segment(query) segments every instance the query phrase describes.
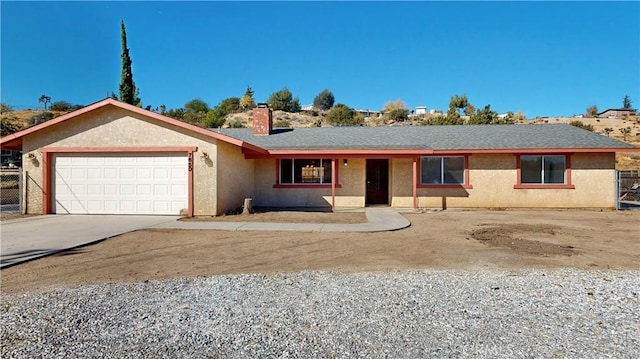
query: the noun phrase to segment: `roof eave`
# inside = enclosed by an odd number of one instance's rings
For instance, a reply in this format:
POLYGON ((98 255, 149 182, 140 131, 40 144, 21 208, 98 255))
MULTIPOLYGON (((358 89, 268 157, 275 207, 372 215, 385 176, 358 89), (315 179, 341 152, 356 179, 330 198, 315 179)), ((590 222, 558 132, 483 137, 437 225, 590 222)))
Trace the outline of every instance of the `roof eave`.
POLYGON ((15 150, 22 150, 22 138, 25 136, 70 119, 110 105, 136 113, 180 128, 235 145, 242 148, 247 148, 257 152, 266 152, 259 147, 234 138, 193 125, 147 110, 109 98, 107 98, 67 114, 58 117, 51 120, 28 128, 10 135, 0 138, 0 146, 2 149, 15 150))

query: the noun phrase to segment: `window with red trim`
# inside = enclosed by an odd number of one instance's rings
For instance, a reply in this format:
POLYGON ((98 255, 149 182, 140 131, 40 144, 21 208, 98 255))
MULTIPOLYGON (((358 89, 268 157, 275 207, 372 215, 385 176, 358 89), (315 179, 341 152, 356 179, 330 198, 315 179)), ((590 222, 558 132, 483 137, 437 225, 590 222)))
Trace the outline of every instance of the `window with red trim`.
POLYGON ((421 158, 420 163, 420 186, 454 186, 456 187, 468 185, 468 167, 467 163, 468 159, 466 156, 426 156, 421 158))
POLYGON ((567 188, 571 189, 575 187, 571 183, 571 159, 569 154, 554 154, 552 155, 518 155, 518 174, 517 183, 514 188, 526 189, 545 188, 567 188))
POLYGON ((279 183, 284 185, 289 184, 312 185, 316 184, 320 185, 325 184, 331 184, 332 180, 331 159, 281 159, 279 166, 279 183))

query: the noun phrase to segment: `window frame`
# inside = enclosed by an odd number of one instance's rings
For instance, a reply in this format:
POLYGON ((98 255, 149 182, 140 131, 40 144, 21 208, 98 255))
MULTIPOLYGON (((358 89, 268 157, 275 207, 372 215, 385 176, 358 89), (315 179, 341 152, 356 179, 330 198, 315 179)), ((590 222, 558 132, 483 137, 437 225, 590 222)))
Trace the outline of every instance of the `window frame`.
MULTIPOLYGON (((470 184, 469 167, 469 154, 453 154, 451 155, 432 155, 420 156, 417 161, 419 163, 418 170, 416 174, 417 178, 416 180, 417 188, 438 188, 442 189, 453 188, 458 188, 471 189, 474 187, 470 184), (450 183, 433 184, 433 183, 426 184, 422 183, 422 175, 423 167, 422 163, 424 158, 441 158, 440 165, 442 170, 444 163, 443 158, 451 158, 453 157, 458 158, 463 158, 463 183, 456 184, 450 183)), ((444 175, 443 170, 441 173, 441 180, 444 175)))
POLYGON ((572 177, 571 160, 572 154, 568 153, 524 153, 522 154, 516 154, 516 162, 517 160, 516 169, 517 174, 516 183, 513 189, 575 189, 575 187, 572 183, 572 177), (565 160, 564 179, 564 183, 522 183, 522 157, 526 157, 529 156, 541 157, 542 168, 541 169, 541 180, 544 181, 544 157, 555 157, 564 156, 565 160))
MULTIPOLYGON (((308 157, 284 157, 275 159, 276 165, 276 182, 272 188, 330 188, 334 187, 339 188, 343 187, 339 183, 339 176, 338 178, 339 169, 337 159, 328 157, 308 157), (281 183, 281 160, 292 160, 292 172, 295 170, 295 160, 319 160, 322 168, 323 161, 328 160, 332 171, 332 182, 316 183, 281 183), (333 167, 335 169, 335 173, 333 173, 333 167), (335 167, 334 166, 333 162, 335 162, 335 167), (335 185, 332 183, 335 182, 335 185)), ((295 173, 292 174, 292 180, 295 181, 295 173)))

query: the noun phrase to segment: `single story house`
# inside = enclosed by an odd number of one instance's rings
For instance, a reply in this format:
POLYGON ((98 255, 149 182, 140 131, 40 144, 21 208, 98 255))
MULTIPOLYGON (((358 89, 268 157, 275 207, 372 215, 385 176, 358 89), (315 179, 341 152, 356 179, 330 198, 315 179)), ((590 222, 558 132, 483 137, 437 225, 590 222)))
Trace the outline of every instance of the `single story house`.
POLYGON ((601 112, 597 114, 597 117, 604 118, 614 118, 621 117, 634 116, 636 115, 635 110, 631 109, 627 109, 621 108, 623 109, 608 109, 601 112))
POLYGON ((0 139, 1 150, 22 150, 24 213, 218 215, 242 206, 245 198, 252 198, 254 206, 351 208, 378 205, 409 208, 450 207, 615 207, 615 153, 640 151, 639 147, 568 125, 518 125, 273 128, 271 109, 255 108, 253 115, 253 128, 204 129, 111 99, 106 99, 0 139))

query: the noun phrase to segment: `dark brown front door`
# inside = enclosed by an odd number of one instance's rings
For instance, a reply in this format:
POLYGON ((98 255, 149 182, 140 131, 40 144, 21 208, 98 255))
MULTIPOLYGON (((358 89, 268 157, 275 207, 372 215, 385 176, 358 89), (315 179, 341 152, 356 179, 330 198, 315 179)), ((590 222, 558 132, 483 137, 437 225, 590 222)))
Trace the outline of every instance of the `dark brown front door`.
POLYGON ((366 162, 366 205, 381 204, 388 204, 389 166, 388 159, 368 159, 366 162))

